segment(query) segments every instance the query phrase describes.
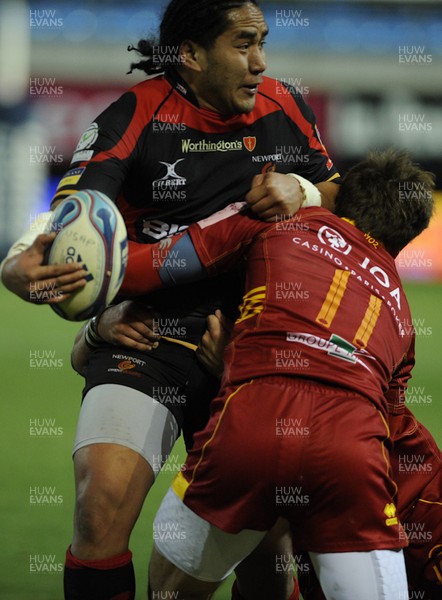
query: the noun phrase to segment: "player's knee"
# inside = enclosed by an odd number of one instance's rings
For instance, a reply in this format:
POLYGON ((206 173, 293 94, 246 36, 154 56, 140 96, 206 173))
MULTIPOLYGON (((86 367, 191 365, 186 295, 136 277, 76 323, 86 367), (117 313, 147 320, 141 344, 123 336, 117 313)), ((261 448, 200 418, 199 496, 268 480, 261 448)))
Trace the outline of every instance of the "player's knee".
POLYGON ((109 536, 109 532, 118 531, 120 535, 124 535, 125 529, 128 537, 130 533, 132 519, 126 513, 128 509, 124 504, 124 492, 115 482, 105 485, 101 483, 99 487, 91 483, 80 486, 77 494, 75 516, 75 528, 77 533, 83 541, 93 545, 99 544, 102 539, 109 536))

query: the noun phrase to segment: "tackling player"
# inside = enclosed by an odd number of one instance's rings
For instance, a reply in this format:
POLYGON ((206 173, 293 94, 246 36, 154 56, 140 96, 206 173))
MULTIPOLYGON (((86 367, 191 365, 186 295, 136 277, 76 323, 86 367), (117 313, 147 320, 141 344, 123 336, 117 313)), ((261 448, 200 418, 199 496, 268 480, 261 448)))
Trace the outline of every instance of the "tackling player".
MULTIPOLYGON (((246 294, 226 354, 222 390, 212 405, 211 419, 204 431, 197 434, 183 473, 178 474, 159 510, 154 524, 160 532, 171 526, 185 535, 181 542, 157 539, 150 571, 150 588, 156 593, 178 590, 183 597, 206 598, 246 555, 254 549, 279 516, 289 518, 297 547, 308 550, 326 597, 342 600, 395 599, 408 596, 402 550, 408 544, 397 514, 397 487, 390 474, 388 414, 400 413, 406 385, 414 359, 414 339, 409 308, 392 258, 428 225, 433 209, 432 176, 411 163, 407 155, 389 151, 371 156, 348 172, 336 203, 336 216, 321 208, 302 209, 290 222, 266 225, 232 207, 199 223, 171 241, 168 249, 183 260, 186 268, 172 268, 152 263, 153 248, 142 248, 146 275, 140 279, 146 290, 183 282, 228 268, 247 250, 246 294), (419 189, 419 197, 404 201, 398 192, 403 181, 419 189), (290 282, 308 294, 298 301, 280 292, 291 289, 290 282), (302 425, 302 432, 289 432, 290 424, 302 425)), ((438 504, 440 489, 430 485, 426 502, 438 504)))
MULTIPOLYGON (((301 97, 282 83, 262 76, 266 67, 264 48, 267 26, 255 0, 171 0, 161 22, 159 43, 145 39, 137 46, 144 59, 135 67, 155 76, 132 88, 98 117, 81 138, 73 156, 70 170, 60 182, 53 205, 80 189, 96 189, 115 201, 125 220, 130 239, 147 245, 172 235, 245 195, 252 211, 262 219, 294 214, 302 201, 332 207, 340 178, 321 142, 312 112, 301 97), (291 162, 278 150, 281 146, 297 149, 291 162), (287 175, 295 170, 298 179, 287 175)), ((87 341, 94 351, 88 364, 86 386, 74 448, 76 499, 73 542, 67 553, 64 596, 69 600, 133 598, 135 585, 128 540, 146 495, 182 426, 196 429, 205 421, 207 406, 219 385, 196 360, 195 349, 204 332, 206 317, 217 308, 236 304, 235 286, 230 275, 187 287, 178 301, 175 294, 161 292, 142 301, 136 317, 143 323, 130 353, 125 345, 105 345, 95 332, 96 320, 87 328, 87 341), (162 311, 154 326, 162 339, 151 333, 152 305, 162 311), (181 402, 171 399, 170 388, 181 402)), ((53 238, 42 236, 26 251, 10 257, 4 265, 3 280, 6 286, 21 297, 29 300, 29 287, 36 282, 67 293, 84 284, 85 271, 42 267, 43 249, 53 238)), ((251 595, 265 597, 267 581, 259 581, 257 568, 251 576, 251 595)), ((289 595, 291 583, 279 594, 284 600, 289 595)), ((276 594, 272 583, 268 594, 276 594)))

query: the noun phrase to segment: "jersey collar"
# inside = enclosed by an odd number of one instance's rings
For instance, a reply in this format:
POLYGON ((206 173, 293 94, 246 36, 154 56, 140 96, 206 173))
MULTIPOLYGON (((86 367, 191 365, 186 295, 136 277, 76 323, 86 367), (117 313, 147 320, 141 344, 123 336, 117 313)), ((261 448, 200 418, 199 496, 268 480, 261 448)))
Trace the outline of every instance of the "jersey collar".
MULTIPOLYGON (((384 248, 384 247, 383 243, 382 243, 371 235, 370 232, 366 233, 362 232, 367 240, 372 240, 378 244, 380 246, 384 248)), ((356 224, 355 220, 344 217, 340 217, 341 219, 358 228, 356 224)))
POLYGON ((171 69, 166 73, 166 78, 173 88, 182 96, 187 100, 193 104, 198 108, 200 108, 200 106, 196 96, 185 80, 181 77, 175 69, 171 69))

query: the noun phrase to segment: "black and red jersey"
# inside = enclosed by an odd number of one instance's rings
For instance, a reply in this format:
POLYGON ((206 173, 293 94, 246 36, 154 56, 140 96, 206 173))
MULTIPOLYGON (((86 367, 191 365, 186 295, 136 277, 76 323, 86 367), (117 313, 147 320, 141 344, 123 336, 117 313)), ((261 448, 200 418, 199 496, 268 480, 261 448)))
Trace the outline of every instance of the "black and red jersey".
MULTIPOLYGON (((320 139, 312 112, 300 95, 296 95, 280 82, 266 77, 259 88, 253 112, 227 117, 200 107, 192 91, 178 75, 169 76, 161 75, 136 85, 105 110, 83 134, 74 153, 70 169, 59 183, 54 200, 59 200, 81 189, 94 189, 104 193, 115 201, 125 220, 130 240, 145 243, 152 243, 185 229, 192 223, 204 218, 243 197, 250 188, 253 176, 271 169, 284 173, 295 172, 315 183, 332 180, 339 183, 339 176, 320 139)), ((204 282, 184 293, 180 307, 184 316, 207 302, 212 306, 201 309, 204 314, 212 311, 218 295, 215 282, 204 282)), ((176 299, 162 295, 160 301, 162 310, 173 312, 177 305, 176 299)))

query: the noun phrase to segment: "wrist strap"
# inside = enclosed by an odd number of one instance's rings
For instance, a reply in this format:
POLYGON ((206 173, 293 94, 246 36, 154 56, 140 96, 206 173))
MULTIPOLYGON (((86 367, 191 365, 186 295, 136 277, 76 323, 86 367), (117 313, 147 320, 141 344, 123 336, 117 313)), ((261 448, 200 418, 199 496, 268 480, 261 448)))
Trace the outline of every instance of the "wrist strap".
POLYGON ((84 340, 87 346, 90 350, 94 350, 103 345, 108 343, 99 335, 98 330, 98 324, 99 320, 104 312, 109 307, 105 307, 100 309, 96 316, 89 320, 85 327, 84 334, 84 340))
POLYGON ((309 181, 301 176, 294 173, 287 174, 297 179, 300 185, 303 197, 301 205, 302 208, 316 206, 321 206, 322 202, 321 194, 317 187, 309 181))

